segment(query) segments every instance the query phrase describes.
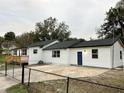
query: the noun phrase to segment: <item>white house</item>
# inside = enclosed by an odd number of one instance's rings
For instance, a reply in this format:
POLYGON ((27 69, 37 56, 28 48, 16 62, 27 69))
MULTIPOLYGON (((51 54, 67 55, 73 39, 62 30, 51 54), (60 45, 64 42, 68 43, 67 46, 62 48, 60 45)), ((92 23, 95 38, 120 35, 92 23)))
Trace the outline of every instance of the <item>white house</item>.
MULTIPOLYGON (((29 59, 28 64, 36 64, 40 62, 40 61, 44 61, 43 58, 44 57, 43 52, 42 50, 47 47, 52 45, 58 42, 57 40, 49 40, 45 41, 41 41, 36 43, 34 43, 30 45, 29 45, 28 49, 28 53, 29 59)), ((46 58, 47 60, 47 57, 46 58)))
POLYGON ((48 63, 59 64, 73 65, 88 66, 95 67, 112 68, 117 67, 122 65, 123 63, 123 58, 124 46, 120 39, 118 38, 114 38, 116 39, 107 39, 101 40, 83 41, 66 41, 57 43, 43 49, 42 57, 44 62, 48 63))
POLYGON ((44 50, 43 48, 43 54, 44 58, 43 56, 43 61, 46 63, 60 64, 64 64, 69 65, 70 63, 69 62, 71 57, 70 56, 70 51, 69 47, 71 47, 71 46, 80 42, 80 40, 72 40, 70 41, 65 41, 56 43, 50 46, 45 48, 44 50))

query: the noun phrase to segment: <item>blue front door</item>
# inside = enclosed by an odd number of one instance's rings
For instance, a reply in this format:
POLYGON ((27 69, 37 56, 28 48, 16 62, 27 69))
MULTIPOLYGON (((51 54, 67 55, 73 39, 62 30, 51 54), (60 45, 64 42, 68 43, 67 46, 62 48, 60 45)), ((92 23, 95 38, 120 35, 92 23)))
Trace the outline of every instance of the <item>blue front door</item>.
POLYGON ((82 65, 82 52, 77 52, 77 61, 78 65, 82 65))

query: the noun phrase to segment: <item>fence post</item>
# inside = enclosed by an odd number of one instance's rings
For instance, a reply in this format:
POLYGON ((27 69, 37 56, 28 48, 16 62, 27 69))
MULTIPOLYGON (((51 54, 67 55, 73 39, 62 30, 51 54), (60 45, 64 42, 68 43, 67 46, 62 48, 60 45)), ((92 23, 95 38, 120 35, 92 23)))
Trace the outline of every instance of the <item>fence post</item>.
POLYGON ((20 83, 24 84, 24 69, 25 63, 22 63, 22 82, 20 83))
POLYGON ((14 71, 15 63, 14 60, 12 64, 13 66, 13 79, 14 77, 14 71))
POLYGON ((67 77, 67 86, 66 90, 67 88, 66 93, 69 93, 69 77, 67 77))
POLYGON ((28 82, 28 87, 30 84, 30 79, 31 71, 31 67, 29 70, 28 82))
POLYGON ((5 62, 5 76, 7 76, 7 62, 5 62))

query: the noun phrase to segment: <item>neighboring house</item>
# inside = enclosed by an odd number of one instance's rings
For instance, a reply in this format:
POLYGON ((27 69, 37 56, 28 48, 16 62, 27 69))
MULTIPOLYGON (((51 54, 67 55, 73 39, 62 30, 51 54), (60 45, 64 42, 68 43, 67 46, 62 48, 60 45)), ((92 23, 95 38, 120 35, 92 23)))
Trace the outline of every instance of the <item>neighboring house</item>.
POLYGON ((29 58, 28 54, 27 47, 22 47, 24 48, 16 48, 11 50, 10 52, 12 56, 8 56, 8 60, 6 61, 11 62, 16 62, 20 64, 23 63, 28 63, 28 58, 29 58))
POLYGON ((7 54, 11 54, 11 50, 17 48, 19 46, 13 41, 9 42, 3 42, 1 45, 2 51, 3 49, 2 54, 6 55, 7 54))
POLYGON ((16 48, 11 50, 11 55, 14 56, 28 56, 28 51, 27 47, 22 47, 24 48, 16 48))
POLYGON ((123 65, 123 60, 124 46, 120 39, 118 38, 114 38, 116 39, 107 39, 101 40, 83 41, 82 42, 76 41, 66 41, 57 43, 48 47, 44 48, 42 58, 43 56, 43 61, 47 63, 60 64, 73 65, 88 66, 95 67, 112 68, 117 67, 123 65))
MULTIPOLYGON (((57 40, 48 40, 46 41, 42 41, 34 43, 28 46, 29 60, 29 62, 27 63, 32 64, 36 64, 40 62, 40 61, 44 61, 43 58, 44 57, 43 52, 42 50, 47 47, 52 45, 58 42, 57 40)), ((47 59, 47 58, 46 57, 46 59, 47 59)))

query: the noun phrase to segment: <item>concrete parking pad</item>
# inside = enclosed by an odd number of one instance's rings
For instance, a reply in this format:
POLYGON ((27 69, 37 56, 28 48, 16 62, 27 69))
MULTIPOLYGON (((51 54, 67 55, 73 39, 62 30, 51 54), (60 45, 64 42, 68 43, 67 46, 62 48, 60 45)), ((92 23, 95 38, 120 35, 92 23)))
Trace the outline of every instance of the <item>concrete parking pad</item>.
POLYGON ((20 83, 18 81, 9 77, 5 77, 4 75, 0 74, 0 93, 6 93, 6 91, 5 90, 13 85, 18 84, 16 83, 20 83))

